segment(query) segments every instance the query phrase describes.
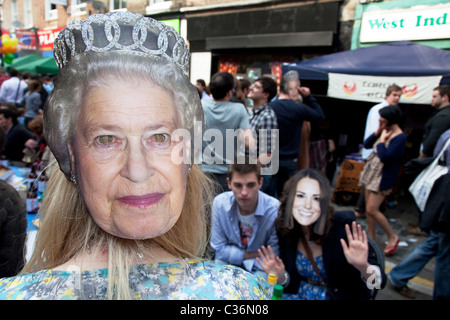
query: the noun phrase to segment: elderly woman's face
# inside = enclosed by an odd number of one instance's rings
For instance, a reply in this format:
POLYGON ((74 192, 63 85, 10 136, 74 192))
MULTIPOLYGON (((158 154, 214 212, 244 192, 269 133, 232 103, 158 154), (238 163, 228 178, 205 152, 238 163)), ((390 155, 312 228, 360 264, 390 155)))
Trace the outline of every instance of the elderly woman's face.
POLYGON ((289 82, 288 80, 288 94, 290 99, 296 101, 299 99, 298 84, 298 82, 294 80, 290 80, 289 82))
POLYGON ((178 126, 179 120, 171 96, 161 88, 151 83, 128 84, 123 82, 113 82, 107 87, 97 88, 92 90, 80 112, 72 151, 78 183, 85 203, 95 222, 105 231, 119 237, 133 239, 143 239, 156 237, 168 231, 175 223, 179 217, 184 203, 187 172, 185 164, 175 164, 170 157, 174 144, 171 140, 171 134, 178 126))
POLYGON ((317 180, 306 177, 298 181, 296 191, 295 198, 293 204, 293 217, 300 225, 304 226, 308 226, 316 222, 320 216, 321 212, 320 203, 320 197, 321 195, 320 186, 317 180))

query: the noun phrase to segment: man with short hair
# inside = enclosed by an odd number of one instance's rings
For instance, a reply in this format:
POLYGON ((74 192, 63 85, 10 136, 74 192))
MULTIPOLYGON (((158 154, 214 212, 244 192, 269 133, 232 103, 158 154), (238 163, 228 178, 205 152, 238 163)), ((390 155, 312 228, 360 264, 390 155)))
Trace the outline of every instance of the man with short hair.
POLYGON ((206 88, 206 84, 205 80, 201 79, 197 79, 199 80, 196 80, 196 85, 195 85, 199 91, 201 95, 201 100, 212 100, 212 99, 209 95, 206 88))
POLYGON ((210 84, 210 89, 213 96, 213 100, 202 100, 202 104, 205 117, 205 131, 203 143, 203 160, 201 166, 202 171, 212 177, 221 187, 218 193, 228 190, 228 185, 226 180, 228 165, 237 157, 239 152, 245 155, 245 148, 253 148, 255 144, 255 139, 253 138, 247 112, 240 103, 231 102, 230 99, 233 93, 234 83, 234 77, 230 73, 224 72, 213 74, 210 84), (238 138, 235 144, 235 137, 238 138))
POLYGON ((248 157, 243 164, 233 164, 229 166, 227 182, 231 191, 225 192, 216 196, 213 202, 213 214, 212 231, 210 244, 215 251, 216 263, 231 264, 243 267, 248 271, 268 278, 262 268, 256 260, 258 256, 257 250, 264 246, 271 246, 275 255, 279 255, 278 239, 274 222, 278 214, 279 200, 260 191, 263 181, 260 172, 260 166, 256 164, 249 164, 248 157))
POLYGON ((305 87, 296 87, 297 92, 302 96, 304 103, 300 103, 293 101, 290 97, 288 89, 290 83, 297 83, 298 79, 295 81, 287 79, 283 77, 280 83, 280 90, 278 99, 269 103, 276 115, 279 128, 279 160, 280 158, 279 171, 273 177, 273 183, 277 189, 277 197, 281 196, 285 182, 298 171, 298 167, 297 160, 301 143, 302 127, 304 121, 319 121, 324 120, 325 116, 321 107, 316 99, 312 96, 309 88, 305 87))
MULTIPOLYGON (((424 131, 419 158, 433 157, 433 152, 436 146, 436 144, 439 138, 446 130, 450 129, 450 85, 441 85, 434 88, 432 94, 432 98, 431 105, 435 110, 424 126, 424 131)), ((409 233, 421 236, 427 236, 418 226, 418 222, 416 223, 409 223, 414 227, 406 230, 409 233)))
POLYGON ((251 83, 248 79, 243 78, 236 81, 237 86, 233 96, 230 101, 242 103, 246 108, 249 112, 252 108, 252 100, 247 97, 251 83))
POLYGON ((23 150, 27 147, 33 149, 38 145, 37 141, 33 139, 31 132, 22 127, 18 122, 17 117, 17 112, 9 108, 0 108, 0 125, 6 133, 6 140, 2 154, 7 160, 20 162, 16 164, 20 165, 24 156, 23 150))
MULTIPOLYGON (((441 263, 436 263, 435 276, 441 278, 439 287, 445 287, 449 282, 448 272, 446 272, 445 268, 448 258, 448 246, 449 236, 433 230, 426 230, 430 232, 426 240, 419 245, 391 270, 388 277, 395 290, 404 296, 411 299, 415 298, 415 294, 407 285, 410 279, 417 275, 433 257, 438 257, 435 259, 441 263)), ((449 138, 450 120, 450 85, 441 85, 433 89, 431 106, 436 109, 425 125, 422 143, 422 149, 419 157, 436 157, 444 146, 445 142, 449 138)), ((406 231, 416 235, 426 235, 418 226, 406 231)), ((444 293, 434 290, 433 295, 444 293)), ((446 193, 438 196, 447 196, 446 193)), ((448 296, 449 290, 445 290, 448 296)), ((447 157, 450 155, 447 150, 447 157)))
POLYGON ((450 129, 450 85, 441 85, 433 89, 431 105, 435 110, 426 123, 424 129, 424 133, 422 141, 422 146, 420 158, 433 156, 433 151, 439 138, 446 130, 450 129))
POLYGON ((0 104, 4 104, 12 102, 18 104, 22 103, 24 91, 27 88, 27 84, 19 78, 19 73, 15 68, 10 68, 8 72, 10 77, 10 78, 2 83, 0 90, 0 104))
MULTIPOLYGON (((250 88, 248 95, 249 98, 253 100, 253 108, 250 117, 250 123, 252 130, 256 136, 256 141, 257 147, 256 151, 257 155, 257 162, 262 166, 268 166, 273 156, 278 157, 278 154, 273 154, 273 151, 276 149, 278 141, 272 141, 272 130, 278 130, 278 125, 276 115, 275 113, 268 103, 277 95, 277 85, 275 80, 269 77, 265 76, 257 79, 250 88)), ((274 186, 270 182, 272 178, 272 175, 264 175, 264 183, 261 190, 272 196, 276 196, 276 191, 274 186)), ((276 172, 272 172, 274 175, 276 172)))

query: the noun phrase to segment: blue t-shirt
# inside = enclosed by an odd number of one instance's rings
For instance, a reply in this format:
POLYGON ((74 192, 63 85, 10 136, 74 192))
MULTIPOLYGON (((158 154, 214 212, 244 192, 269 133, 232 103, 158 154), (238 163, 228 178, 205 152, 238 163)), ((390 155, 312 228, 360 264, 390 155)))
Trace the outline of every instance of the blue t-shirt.
MULTIPOLYGON (((202 101, 205 118, 205 129, 203 141, 203 159, 201 167, 203 172, 207 172, 223 174, 227 173, 227 164, 231 163, 238 154, 238 152, 245 152, 245 150, 238 150, 237 135, 237 129, 245 130, 250 128, 249 117, 245 106, 241 103, 227 102, 222 102, 211 100, 202 101)), ((242 141, 241 146, 244 146, 242 141)))

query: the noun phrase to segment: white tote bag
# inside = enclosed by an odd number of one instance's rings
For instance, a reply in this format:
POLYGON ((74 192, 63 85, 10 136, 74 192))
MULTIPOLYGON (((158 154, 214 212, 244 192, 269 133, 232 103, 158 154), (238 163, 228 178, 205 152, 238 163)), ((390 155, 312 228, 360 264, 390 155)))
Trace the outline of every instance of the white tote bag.
POLYGON ((412 194, 419 209, 423 212, 428 198, 433 186, 435 181, 440 177, 448 172, 447 166, 443 166, 438 164, 439 159, 442 157, 444 152, 447 148, 450 143, 450 139, 448 139, 443 147, 440 152, 429 166, 424 169, 417 177, 414 181, 409 188, 410 193, 412 194))

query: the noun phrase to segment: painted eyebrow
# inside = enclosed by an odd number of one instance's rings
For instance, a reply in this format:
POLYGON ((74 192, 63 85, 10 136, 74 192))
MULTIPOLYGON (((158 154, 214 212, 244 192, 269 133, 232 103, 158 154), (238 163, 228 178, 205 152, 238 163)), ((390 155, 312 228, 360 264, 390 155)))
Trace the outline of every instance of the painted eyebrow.
MULTIPOLYGON (((296 194, 307 194, 305 192, 301 191, 296 191, 296 194)), ((313 194, 313 196, 319 196, 320 198, 320 194, 313 194)))
MULTIPOLYGON (((122 131, 122 129, 120 125, 112 124, 111 123, 99 124, 94 121, 86 123, 86 129, 85 131, 87 135, 89 135, 99 130, 112 131, 112 132, 117 131, 122 131)), ((151 131, 163 129, 173 130, 175 126, 174 127, 174 122, 170 123, 168 121, 164 121, 156 124, 150 124, 144 127, 144 131, 151 131)))

